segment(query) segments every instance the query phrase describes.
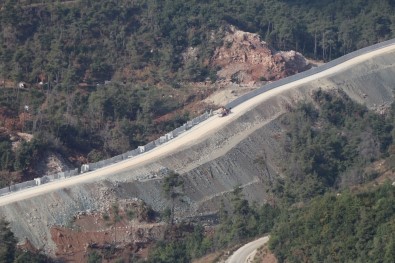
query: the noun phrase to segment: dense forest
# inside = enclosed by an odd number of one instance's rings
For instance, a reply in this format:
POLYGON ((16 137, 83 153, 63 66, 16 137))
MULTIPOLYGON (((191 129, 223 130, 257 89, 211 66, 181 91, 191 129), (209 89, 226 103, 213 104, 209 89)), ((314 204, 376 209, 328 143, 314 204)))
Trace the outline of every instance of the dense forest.
POLYGON ((354 102, 341 91, 326 91, 318 90, 313 95, 314 103, 301 103, 282 116, 280 121, 285 129, 283 146, 288 155, 289 161, 284 168, 284 178, 276 176, 272 185, 265 189, 273 199, 270 204, 259 205, 245 200, 242 190, 238 186, 227 198, 231 205, 227 210, 223 204, 217 213, 219 222, 213 234, 204 236, 204 228, 196 225, 192 230, 181 224, 174 228, 176 238, 160 241, 151 252, 148 262, 188 262, 205 254, 244 243, 251 239, 269 233, 271 237, 270 248, 280 262, 393 262, 395 255, 394 237, 395 217, 395 187, 386 180, 384 173, 395 173, 395 102, 387 114, 381 115, 367 110, 367 108, 354 102), (382 164, 379 170, 375 165, 379 160, 382 164), (380 185, 374 180, 382 177, 380 185))
POLYGON ((281 121, 287 129, 284 139, 284 150, 288 153, 289 165, 284 167, 285 179, 281 179, 274 183, 273 194, 278 197, 278 205, 283 208, 271 233, 270 248, 280 262, 394 262, 395 252, 393 229, 395 225, 394 187, 384 176, 395 172, 395 102, 387 114, 382 115, 369 111, 365 107, 354 102, 342 92, 326 92, 319 90, 313 94, 314 102, 301 104, 283 117, 281 121), (385 183, 377 186, 380 181, 385 183))
POLYGON ((201 226, 197 226, 192 230, 182 232, 182 227, 178 228, 179 239, 158 242, 147 260, 137 259, 133 262, 159 262, 164 263, 181 262, 186 263, 205 254, 247 242, 252 237, 259 237, 271 230, 269 246, 279 262, 382 262, 389 263, 394 261, 395 255, 395 188, 388 182, 380 186, 367 190, 356 192, 345 191, 340 194, 329 193, 313 198, 301 208, 281 209, 266 205, 260 207, 256 205, 251 205, 238 194, 237 187, 232 196, 232 211, 220 211, 220 223, 214 235, 204 236, 204 230, 201 226))
POLYGON ((387 263, 394 262, 395 256, 395 187, 388 183, 379 187, 359 193, 344 192, 338 195, 328 194, 314 199, 305 207, 288 211, 281 216, 271 234, 270 247, 276 255, 279 262, 382 262, 387 263))
POLYGON ((31 178, 36 170, 33 166, 45 150, 51 149, 67 157, 76 166, 87 161, 96 161, 137 147, 185 122, 188 118, 205 110, 201 108, 192 112, 183 108, 190 103, 204 98, 209 93, 198 89, 189 83, 205 80, 215 81, 218 68, 210 66, 210 58, 215 48, 222 44, 223 28, 231 24, 242 30, 257 33, 273 47, 279 49, 295 49, 310 57, 326 61, 354 50, 393 37, 394 24, 394 1, 357 0, 345 3, 341 1, 230 0, 208 1, 159 1, 155 0, 133 1, 118 0, 100 1, 82 0, 78 1, 6 0, 0 4, 0 104, 1 126, 8 130, 0 129, 1 167, 0 186, 31 178), (12 149, 12 131, 26 132, 35 135, 32 141, 23 143, 16 153, 12 149), (196 59, 186 60, 183 55, 189 47, 195 47, 196 59))
POLYGON ((77 83, 102 81, 111 79, 128 80, 144 80, 171 82, 178 80, 196 80, 203 79, 209 75, 210 69, 206 62, 214 48, 221 40, 220 36, 213 36, 222 25, 231 24, 243 30, 257 33, 274 47, 280 49, 294 49, 308 56, 320 59, 329 60, 357 49, 391 38, 395 28, 394 13, 395 7, 392 0, 356 0, 345 3, 339 0, 307 1, 268 0, 264 1, 251 0, 187 1, 158 1, 154 0, 134 1, 117 0, 103 1, 82 0, 78 1, 40 1, 6 0, 0 11, 1 23, 0 41, 1 73, 4 78, 33 83, 44 81, 51 85, 61 85, 64 89, 77 83), (198 60, 184 64, 182 53, 188 47, 199 47, 198 60), (135 70, 148 68, 153 72, 141 71, 137 74, 127 74, 135 70))

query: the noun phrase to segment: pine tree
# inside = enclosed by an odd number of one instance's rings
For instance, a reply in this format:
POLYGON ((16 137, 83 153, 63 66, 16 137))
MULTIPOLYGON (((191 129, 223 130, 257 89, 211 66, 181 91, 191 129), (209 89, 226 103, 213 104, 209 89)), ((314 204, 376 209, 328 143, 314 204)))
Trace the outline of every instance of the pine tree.
POLYGON ((9 226, 9 224, 4 218, 0 218, 0 262, 8 263, 9 262, 13 262, 15 254, 17 241, 9 226))

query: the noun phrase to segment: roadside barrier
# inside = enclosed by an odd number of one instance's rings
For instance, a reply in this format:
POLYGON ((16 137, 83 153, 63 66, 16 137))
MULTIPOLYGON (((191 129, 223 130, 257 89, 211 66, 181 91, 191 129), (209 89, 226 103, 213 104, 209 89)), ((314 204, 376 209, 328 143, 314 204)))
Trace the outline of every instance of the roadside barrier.
POLYGON ((68 178, 79 174, 78 172, 78 168, 64 172, 60 172, 56 174, 52 175, 46 175, 42 177, 32 180, 16 184, 13 184, 8 187, 7 187, 0 189, 0 196, 4 195, 24 189, 32 187, 50 182, 57 180, 68 178))
MULTIPOLYGON (((156 140, 138 148, 105 160, 94 163, 83 164, 80 169, 80 173, 78 168, 68 171, 58 173, 54 175, 48 175, 29 181, 13 185, 0 189, 0 196, 13 192, 58 180, 78 175, 78 174, 99 169, 136 156, 151 150, 175 138, 187 130, 213 116, 213 111, 210 110, 210 112, 206 112, 161 137, 156 140)), ((256 96, 273 89, 281 86, 313 75, 324 71, 347 61, 361 55, 395 44, 395 39, 391 39, 371 46, 360 49, 333 60, 323 65, 311 69, 282 79, 265 85, 255 90, 241 96, 232 101, 225 106, 228 108, 232 108, 256 96)))
POLYGON ((109 165, 113 164, 149 151, 177 137, 181 134, 187 130, 200 123, 206 120, 213 115, 212 111, 208 112, 208 111, 203 114, 199 116, 170 132, 161 137, 154 141, 150 142, 146 145, 140 146, 136 149, 125 153, 120 155, 115 156, 109 159, 100 161, 95 163, 90 163, 82 165, 81 169, 81 173, 92 171, 102 168, 109 165))
POLYGON ((96 170, 116 163, 127 159, 132 158, 138 155, 149 151, 169 141, 178 136, 187 130, 200 123, 206 120, 213 115, 213 111, 206 111, 205 113, 199 116, 168 133, 154 141, 150 142, 131 151, 112 157, 108 159, 93 163, 83 164, 80 169, 80 173, 78 168, 68 171, 62 172, 52 175, 47 175, 37 178, 33 180, 11 185, 7 187, 0 189, 0 196, 4 195, 24 189, 40 185, 57 180, 59 180, 78 175, 87 172, 96 170))

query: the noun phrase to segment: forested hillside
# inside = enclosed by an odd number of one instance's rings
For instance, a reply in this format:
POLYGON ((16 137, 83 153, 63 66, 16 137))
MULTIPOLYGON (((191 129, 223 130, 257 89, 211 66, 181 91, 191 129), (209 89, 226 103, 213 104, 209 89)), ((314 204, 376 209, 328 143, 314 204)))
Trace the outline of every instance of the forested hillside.
MULTIPOLYGON (((264 189, 273 198, 268 205, 249 204, 244 198, 240 189, 236 187, 230 198, 232 206, 228 211, 222 206, 218 214, 220 223, 214 234, 208 238, 192 238, 198 233, 186 234, 184 241, 177 240, 166 244, 160 243, 151 255, 151 262, 173 262, 178 256, 182 263, 202 254, 240 243, 245 243, 248 238, 264 235, 269 232, 271 236, 270 247, 280 262, 376 262, 392 262, 395 257, 394 235, 395 211, 394 201, 395 187, 387 182, 379 186, 372 187, 372 183, 380 177, 382 181, 386 181, 388 174, 395 174, 395 103, 384 116, 370 111, 365 107, 354 102, 341 91, 325 91, 319 90, 313 93, 314 103, 301 103, 282 116, 280 120, 286 131, 283 135, 283 146, 287 156, 283 167, 283 176, 276 179, 264 189), (376 164, 381 162, 380 169, 376 164), (353 186, 354 192, 349 191, 353 186)), ((262 162, 258 157, 257 163, 262 162)))
POLYGON ((2 182, 1 186, 33 176, 35 169, 33 165, 42 154, 43 150, 51 149, 67 157, 77 166, 86 161, 96 161, 138 146, 186 121, 190 115, 198 114, 205 108, 199 108, 190 113, 184 106, 204 98, 209 92, 200 90, 192 83, 200 81, 214 82, 217 78, 218 67, 212 65, 210 59, 215 48, 222 45, 223 26, 233 25, 242 30, 257 33, 273 47, 281 50, 294 49, 310 57, 327 61, 351 51, 393 37, 395 4, 391 1, 358 0, 345 3, 341 1, 229 0, 207 1, 158 1, 154 0, 132 1, 120 0, 98 1, 83 0, 79 1, 5 0, 0 5, 0 112, 2 127, 0 131, 1 163, 1 178, 9 178, 2 182), (13 147, 16 135, 9 135, 10 131, 34 134, 33 141, 24 141, 16 151, 13 147), (191 47, 194 53, 193 59, 187 59, 186 53, 191 47), (162 117, 172 112, 176 112, 169 116, 162 117))
POLYGON ((33 83, 42 80, 61 84, 64 88, 77 82, 105 81, 114 78, 125 80, 135 79, 170 82, 176 80, 196 80, 203 79, 211 73, 207 60, 220 37, 214 34, 223 24, 231 24, 246 31, 257 32, 267 41, 278 49, 294 49, 315 58, 329 60, 354 50, 392 37, 395 23, 394 18, 394 2, 389 0, 375 1, 371 0, 339 1, 303 1, 270 0, 262 1, 251 0, 187 1, 126 1, 122 0, 96 1, 83 0, 79 1, 38 1, 6 0, 1 7, 1 72, 3 77, 33 83), (182 52, 189 46, 200 47, 197 61, 183 64, 182 52), (129 73, 141 68, 141 75, 129 73), (150 71, 143 71, 148 67, 150 71))
MULTIPOLYGON (((220 207, 218 214, 219 224, 212 235, 203 236, 203 229, 198 227, 192 231, 183 231, 181 227, 176 229, 179 238, 159 243, 152 252, 148 262, 190 262, 193 258, 228 247, 245 243, 252 238, 270 233, 270 248, 280 262, 392 262, 395 258, 394 234, 395 220, 395 186, 391 185, 395 172, 395 102, 386 114, 377 114, 354 102, 341 91, 325 91, 319 90, 313 93, 314 103, 301 103, 282 116, 280 120, 286 131, 283 135, 283 146, 287 154, 287 161, 283 165, 283 176, 275 176, 265 190, 271 198, 266 205, 252 204, 245 200, 241 189, 236 187, 230 197, 231 208, 220 207)), ((261 159, 257 158, 256 162, 261 163, 261 159)))
POLYGON ((395 254, 395 187, 388 183, 375 189, 360 193, 354 193, 346 192, 338 195, 330 194, 315 199, 304 208, 290 211, 279 217, 279 221, 271 234, 270 246, 280 262, 383 262, 387 263, 394 262, 395 254))
POLYGON ((375 162, 381 160, 387 169, 394 171, 395 167, 395 106, 394 102, 390 111, 386 114, 378 114, 368 110, 365 106, 355 103, 343 91, 330 92, 319 90, 313 93, 314 103, 302 103, 288 114, 282 117, 282 123, 288 132, 283 138, 284 149, 287 155, 287 165, 283 167, 285 177, 276 181, 273 190, 275 194, 280 196, 282 201, 288 205, 298 202, 303 202, 332 189, 347 189, 352 186, 367 183, 377 178, 383 171, 378 170, 375 162))
MULTIPOLYGON (((207 97, 212 90, 200 83, 217 83, 220 67, 212 64, 212 56, 217 47, 233 45, 223 41, 227 26, 258 34, 276 50, 296 50, 313 59, 328 61, 352 51, 393 37, 395 33, 395 2, 391 0, 263 0, 68 0, 5 0, 0 2, 0 188, 37 176, 36 165, 46 151, 54 152, 64 156, 75 166, 109 157, 138 146, 182 124, 193 115, 201 114, 207 105, 192 109, 186 107, 207 97)), ((280 160, 286 160, 263 190, 270 197, 266 205, 249 204, 238 187, 228 196, 230 207, 221 207, 218 215, 219 225, 208 233, 204 227, 193 225, 169 224, 169 238, 157 244, 148 257, 148 262, 188 262, 207 253, 233 246, 273 230, 271 248, 280 261, 362 261, 394 262, 394 188, 389 183, 367 190, 368 186, 381 183, 395 174, 395 105, 382 114, 370 111, 365 107, 355 103, 341 91, 327 92, 320 90, 315 92, 311 103, 300 103, 276 121, 285 133, 277 135, 282 145, 280 160)), ((0 256, 12 261, 20 255, 23 262, 29 254, 15 254, 15 240, 6 223, 0 218, 0 231, 9 237, 5 254, 0 256)), ((258 156, 254 164, 265 166, 265 161, 258 156)))

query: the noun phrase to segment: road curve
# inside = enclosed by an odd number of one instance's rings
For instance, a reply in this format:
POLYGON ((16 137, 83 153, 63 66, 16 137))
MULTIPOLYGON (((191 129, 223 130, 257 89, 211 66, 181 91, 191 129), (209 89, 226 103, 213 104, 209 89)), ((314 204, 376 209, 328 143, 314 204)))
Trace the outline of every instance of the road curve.
MULTIPOLYGON (((255 253, 257 249, 267 243, 269 239, 269 236, 266 236, 246 244, 234 252, 226 261, 226 263, 247 263, 247 259, 250 258, 249 256, 255 253)), ((253 258, 252 256, 251 261, 253 258)))
POLYGON ((285 91, 296 87, 320 78, 329 76, 349 68, 364 61, 371 59, 375 56, 384 54, 395 51, 395 43, 356 57, 338 65, 323 71, 284 85, 260 94, 234 107, 231 114, 225 118, 221 118, 214 116, 196 126, 170 141, 145 153, 124 161, 84 174, 26 189, 6 195, 0 197, 0 206, 2 206, 57 190, 75 185, 99 180, 111 175, 150 163, 155 162, 157 159, 174 153, 185 147, 189 147, 206 138, 222 127, 236 119, 263 102, 270 98, 278 95, 285 91))

